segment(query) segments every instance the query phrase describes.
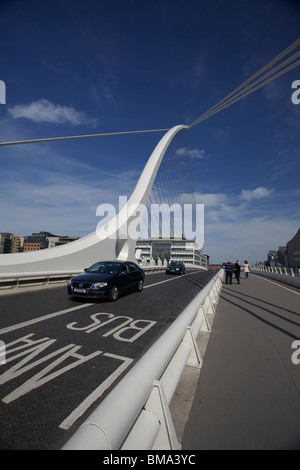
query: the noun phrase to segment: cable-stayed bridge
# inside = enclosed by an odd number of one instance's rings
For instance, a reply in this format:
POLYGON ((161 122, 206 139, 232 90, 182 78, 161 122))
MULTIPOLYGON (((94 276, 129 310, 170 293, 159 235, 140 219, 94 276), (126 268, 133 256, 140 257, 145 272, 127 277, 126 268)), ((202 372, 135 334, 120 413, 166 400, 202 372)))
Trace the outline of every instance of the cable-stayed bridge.
MULTIPOLYGON (((164 158, 168 148, 177 134, 195 126, 231 105, 247 96, 296 67, 300 65, 299 55, 300 38, 277 56, 218 103, 187 126, 179 125, 169 129, 159 142, 150 157, 128 202, 118 214, 103 227, 81 239, 62 247, 37 252, 3 255, 0 259, 0 273, 9 273, 49 271, 74 270, 82 269, 96 259, 107 259, 134 260, 135 242, 140 230, 134 230, 134 236, 128 233, 128 227, 136 220, 141 221, 150 196, 150 204, 158 196, 163 203, 182 205, 183 192, 179 193, 177 189, 179 183, 187 173, 188 153, 186 149, 184 156, 187 163, 181 172, 181 178, 173 180, 170 176, 170 171, 176 172, 176 160, 169 166, 169 170, 163 174, 165 169, 164 158), (159 171, 158 179, 155 185, 154 182, 159 171)), ((119 135, 123 132, 105 134, 93 134, 85 136, 72 136, 0 143, 0 146, 30 144, 41 142, 83 138, 102 137, 106 135, 119 135)), ((171 155, 171 160, 180 150, 188 148, 184 146, 176 148, 171 155)), ((166 131, 166 129, 143 131, 133 131, 131 133, 166 131)), ((160 232, 160 222, 156 221, 157 231, 160 232)), ((154 227, 154 220, 152 220, 150 225, 154 227)), ((177 228, 173 226, 173 232, 177 228)), ((192 179, 188 176, 191 184, 192 179)))
MULTIPOLYGON (((222 286, 223 272, 189 270, 185 276, 167 277, 164 271, 147 275, 143 292, 124 296, 117 302, 72 302, 67 298, 65 286, 1 291, 0 330, 0 449, 44 449, 75 448, 115 450, 152 449, 193 451, 205 448, 241 448, 300 449, 299 375, 298 370, 300 360, 299 291, 295 286, 282 285, 280 281, 250 274, 249 279, 241 279, 241 284, 222 286), (212 328, 214 332, 204 352, 212 328)), ((158 219, 147 225, 142 224, 142 211, 151 205, 183 205, 191 200, 192 191, 184 183, 184 175, 191 184, 189 172, 183 173, 179 163, 188 153, 185 139, 189 129, 300 64, 298 52, 293 52, 300 44, 298 40, 246 82, 188 126, 180 125, 161 131, 166 132, 153 151, 127 204, 97 232, 61 248, 45 250, 39 252, 0 256, 0 273, 9 275, 32 272, 81 269, 101 257, 123 260, 134 259, 135 237, 128 236, 127 228, 133 221, 136 236, 142 230, 143 237, 150 236, 149 227, 154 226, 159 236, 165 235, 166 227, 158 219)), ((87 135, 4 143, 0 145, 21 145, 44 141, 100 137, 104 134, 87 135)), ((168 229, 176 236, 181 230, 180 218, 174 217, 168 229)))
MULTIPOLYGON (((30 273, 48 270, 53 272, 66 271, 78 271, 98 260, 104 259, 135 260, 135 244, 139 230, 135 229, 135 237, 129 233, 134 223, 138 219, 134 227, 141 222, 148 203, 150 192, 156 201, 159 194, 165 199, 167 192, 166 184, 170 184, 165 177, 163 185, 159 176, 157 184, 153 186, 156 177, 163 158, 172 139, 180 132, 186 129, 186 126, 175 126, 164 135, 152 153, 129 200, 116 216, 91 234, 67 245, 29 253, 20 253, 5 255, 0 258, 1 272, 12 273, 23 272, 30 273)), ((176 195, 173 188, 168 187, 168 198, 180 196, 177 188, 176 195)))

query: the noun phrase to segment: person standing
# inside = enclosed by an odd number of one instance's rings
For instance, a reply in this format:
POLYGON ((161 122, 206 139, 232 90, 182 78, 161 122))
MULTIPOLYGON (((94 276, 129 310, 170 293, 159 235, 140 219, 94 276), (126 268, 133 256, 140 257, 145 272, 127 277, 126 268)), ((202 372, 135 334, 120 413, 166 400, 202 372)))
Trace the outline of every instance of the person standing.
POLYGON ((245 260, 244 263, 244 268, 245 278, 248 278, 250 270, 250 266, 247 260, 245 260))
POLYGON ((226 283, 227 284, 228 284, 228 280, 231 285, 232 283, 232 276, 234 268, 234 267, 230 260, 228 260, 228 261, 225 265, 226 283))
POLYGON ((238 284, 240 284, 240 272, 241 266, 238 260, 237 260, 235 264, 234 265, 234 271, 235 277, 237 281, 238 284))

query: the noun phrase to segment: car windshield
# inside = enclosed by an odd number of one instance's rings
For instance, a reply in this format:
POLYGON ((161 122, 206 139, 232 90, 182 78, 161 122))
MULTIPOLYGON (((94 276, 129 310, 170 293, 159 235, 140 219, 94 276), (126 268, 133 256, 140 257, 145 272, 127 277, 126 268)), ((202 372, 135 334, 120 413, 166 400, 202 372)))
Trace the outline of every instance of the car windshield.
POLYGON ((92 266, 90 268, 86 269, 86 272, 92 273, 96 273, 113 274, 117 273, 122 263, 114 262, 100 262, 96 263, 92 266))
POLYGON ((170 266, 181 266, 181 263, 179 262, 172 262, 171 261, 170 266))

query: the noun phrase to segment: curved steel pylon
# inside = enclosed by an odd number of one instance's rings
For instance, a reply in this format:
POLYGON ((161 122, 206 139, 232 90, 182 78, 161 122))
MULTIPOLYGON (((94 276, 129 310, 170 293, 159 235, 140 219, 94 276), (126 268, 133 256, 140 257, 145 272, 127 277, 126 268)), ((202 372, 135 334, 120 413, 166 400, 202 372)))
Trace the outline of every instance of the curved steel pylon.
POLYGON ((92 233, 73 242, 60 246, 37 251, 18 253, 4 254, 0 255, 0 272, 18 274, 24 273, 55 272, 80 271, 97 261, 107 259, 128 260, 135 261, 135 252, 136 238, 128 235, 128 228, 131 222, 136 219, 137 207, 139 211, 139 221, 143 218, 142 210, 145 209, 157 172, 167 149, 172 140, 177 133, 189 127, 184 125, 178 125, 169 130, 161 139, 150 156, 133 192, 127 203, 114 218, 109 221, 106 225, 92 233))

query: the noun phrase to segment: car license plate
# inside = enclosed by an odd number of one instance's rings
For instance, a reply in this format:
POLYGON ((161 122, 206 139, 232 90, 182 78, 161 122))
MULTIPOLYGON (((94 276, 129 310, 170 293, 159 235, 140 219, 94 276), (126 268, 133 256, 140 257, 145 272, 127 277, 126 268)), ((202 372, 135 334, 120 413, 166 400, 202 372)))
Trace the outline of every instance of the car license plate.
POLYGON ((74 294, 75 292, 78 293, 86 293, 86 289, 74 288, 74 294))

